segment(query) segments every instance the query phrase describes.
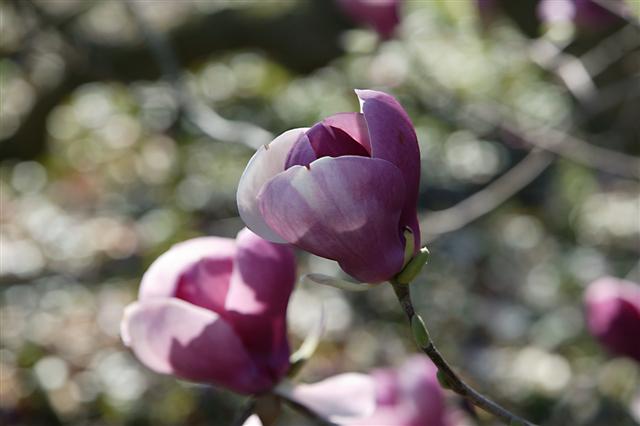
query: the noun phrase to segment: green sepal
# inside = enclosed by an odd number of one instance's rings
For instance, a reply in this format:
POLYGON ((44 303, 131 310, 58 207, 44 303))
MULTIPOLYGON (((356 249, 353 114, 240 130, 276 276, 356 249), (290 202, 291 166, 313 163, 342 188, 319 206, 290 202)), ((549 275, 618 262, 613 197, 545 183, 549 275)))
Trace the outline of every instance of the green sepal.
POLYGON ((401 284, 408 284, 412 282, 415 278, 421 271, 424 265, 427 263, 429 255, 429 250, 424 246, 408 263, 400 273, 395 277, 395 281, 401 284))

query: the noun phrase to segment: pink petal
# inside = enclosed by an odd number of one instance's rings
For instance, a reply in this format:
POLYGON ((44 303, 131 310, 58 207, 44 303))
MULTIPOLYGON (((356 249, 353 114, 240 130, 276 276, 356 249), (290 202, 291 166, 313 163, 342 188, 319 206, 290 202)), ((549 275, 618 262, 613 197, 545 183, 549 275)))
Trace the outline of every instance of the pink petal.
POLYGON ((268 225, 287 241, 313 254, 338 261, 345 271, 361 281, 373 283, 388 280, 400 271, 403 263, 404 249, 399 221, 405 193, 403 176, 394 165, 384 160, 353 156, 344 156, 336 158, 325 157, 315 161, 309 169, 302 166, 295 166, 276 176, 267 183, 259 195, 261 211, 268 225))
POLYGON ((585 299, 587 319, 587 324, 590 331, 607 349, 616 354, 628 356, 640 362, 640 340, 631 336, 640 336, 640 285, 632 282, 612 277, 605 277, 595 281, 590 285, 585 294, 585 299))
POLYGON ((276 380, 288 371, 290 351, 286 327, 286 314, 288 301, 296 280, 296 264, 292 249, 288 246, 267 242, 246 228, 237 235, 237 253, 234 265, 234 270, 225 305, 227 317, 244 343, 255 363, 265 369, 276 380))
POLYGON ((238 185, 237 200, 239 213, 246 226, 262 237, 270 241, 282 243, 286 242, 266 224, 260 212, 256 198, 265 183, 275 175, 285 170, 285 163, 290 150, 307 129, 301 128, 287 131, 276 138, 270 144, 260 147, 250 160, 242 175, 238 185))
POLYGON ((362 145, 370 156, 371 150, 371 146, 369 138, 369 134, 367 124, 362 113, 352 112, 347 112, 343 113, 338 113, 328 117, 323 120, 323 124, 332 128, 341 130, 349 136, 355 141, 362 145))
POLYGON ((234 240, 230 239, 214 237, 203 237, 189 240, 175 245, 157 259, 153 263, 143 276, 139 292, 139 300, 144 301, 155 298, 178 297, 200 306, 213 310, 220 311, 224 305, 224 301, 233 266, 233 257, 236 251, 234 240))
POLYGON ((404 408, 403 411, 411 411, 413 414, 414 424, 420 424, 425 423, 434 426, 443 426, 445 421, 445 403, 443 391, 437 380, 437 369, 433 363, 425 356, 421 355, 417 355, 407 360, 398 372, 399 384, 403 394, 403 398, 409 406, 404 408))
POLYGON ((189 380, 220 385, 237 392, 248 394, 265 391, 273 385, 272 381, 257 370, 232 327, 214 312, 198 307, 177 299, 155 299, 140 303, 134 303, 126 309, 122 327, 128 343, 140 361, 156 372, 173 375, 189 380))
POLYGON ((236 254, 231 283, 225 304, 225 309, 247 314, 277 316, 284 316, 286 312, 288 301, 296 280, 296 263, 293 251, 290 246, 268 242, 246 228, 239 232, 236 241, 236 254))
POLYGON ((420 231, 417 216, 417 205, 420 177, 420 154, 416 134, 412 122, 402 107, 395 98, 385 93, 371 90, 357 90, 355 91, 361 102, 361 108, 368 127, 371 145, 371 157, 387 160, 398 167, 403 175, 405 183, 405 198, 400 221, 401 225, 410 227, 416 237, 415 250, 420 250, 420 231))
POLYGON ((298 165, 307 166, 318 158, 314 150, 306 133, 293 145, 293 146, 289 152, 285 164, 285 170, 293 166, 298 165))
MULTIPOLYGON (((369 157, 369 153, 364 144, 369 142, 365 139, 365 143, 361 143, 344 130, 326 124, 326 120, 313 126, 306 134, 317 157, 320 158, 325 156, 336 157, 347 155, 355 155, 369 157)), ((357 127, 356 132, 360 131, 357 127)), ((352 116, 353 114, 346 113, 352 116)), ((333 120, 336 120, 334 116, 333 120)))
POLYGON ((276 393, 300 403, 325 419, 338 423, 346 423, 369 416, 374 412, 376 404, 375 397, 375 382, 370 376, 356 373, 346 373, 329 378, 313 384, 302 384, 287 388, 280 386, 276 389, 276 393))
POLYGON ((295 165, 307 166, 316 159, 326 156, 335 157, 346 155, 357 155, 369 157, 371 149, 369 139, 368 131, 364 117, 361 113, 338 113, 326 118, 309 129, 294 145, 288 155, 285 168, 287 169, 295 165))

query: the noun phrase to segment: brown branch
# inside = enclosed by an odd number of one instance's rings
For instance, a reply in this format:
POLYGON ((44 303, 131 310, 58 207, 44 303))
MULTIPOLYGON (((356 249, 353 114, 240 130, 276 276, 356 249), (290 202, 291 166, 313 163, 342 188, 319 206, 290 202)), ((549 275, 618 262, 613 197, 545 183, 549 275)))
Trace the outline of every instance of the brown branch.
MULTIPOLYGON (((623 2, 614 1, 610 0, 592 0, 599 6, 616 16, 626 21, 630 25, 636 28, 636 29, 640 29, 640 21, 637 16, 632 13, 628 5, 623 2)), ((634 0, 630 3, 636 3, 634 0)))
POLYGON ((440 119, 455 126, 462 126, 474 132, 480 128, 479 133, 485 132, 488 127, 500 134, 509 136, 531 147, 537 147, 554 153, 571 161, 618 176, 640 180, 640 158, 594 145, 565 131, 547 126, 521 113, 514 116, 513 110, 502 105, 498 101, 481 103, 470 108, 448 88, 437 80, 422 62, 415 58, 414 65, 420 70, 419 77, 413 78, 413 86, 421 93, 419 101, 422 106, 440 119), (426 83, 437 89, 432 93, 425 89, 426 83))
MULTIPOLYGON (((186 21, 166 33, 167 40, 173 46, 178 63, 188 66, 216 54, 245 49, 261 51, 293 72, 305 74, 324 66, 332 60, 342 55, 343 50, 340 44, 340 36, 344 30, 353 27, 330 2, 314 0, 302 2, 288 11, 267 16, 238 8, 225 9, 197 16, 186 21)), ((81 84, 93 81, 112 80, 126 83, 138 80, 154 80, 161 77, 162 72, 143 40, 115 45, 102 40, 93 38, 67 22, 64 26, 57 26, 59 20, 39 8, 37 14, 42 26, 56 31, 63 37, 74 51, 73 56, 83 58, 84 65, 79 67, 77 61, 67 60, 65 65, 69 73, 57 87, 41 94, 36 101, 38 107, 33 109, 14 135, 0 144, 0 158, 14 158, 27 159, 42 155, 46 146, 46 122, 49 112, 81 84)))
POLYGON ((184 77, 178 60, 170 42, 163 34, 155 30, 149 25, 135 0, 123 0, 124 4, 147 41, 149 48, 161 70, 165 79, 170 83, 173 89, 173 93, 180 107, 181 114, 202 133, 215 140, 226 142, 238 142, 243 143, 254 149, 269 142, 273 139, 273 135, 265 129, 248 122, 228 120, 219 115, 216 111, 197 99, 190 91, 184 81, 184 77))
MULTIPOLYGON (((430 339, 426 345, 420 348, 432 361, 438 369, 439 373, 443 376, 447 386, 453 391, 463 397, 476 407, 480 408, 502 420, 506 425, 521 426, 535 426, 534 424, 512 413, 506 409, 483 395, 464 382, 455 372, 444 358, 430 339)), ((410 286, 407 284, 399 284, 392 281, 391 283, 399 302, 411 325, 416 314, 411 300, 410 291, 410 286)))
POLYGON ((516 165, 484 188, 455 205, 443 210, 428 212, 421 221, 421 227, 424 231, 424 242, 430 242, 443 234, 454 231, 463 227, 482 216, 490 212, 506 201, 530 183, 546 169, 553 161, 554 155, 542 150, 535 149, 516 165))

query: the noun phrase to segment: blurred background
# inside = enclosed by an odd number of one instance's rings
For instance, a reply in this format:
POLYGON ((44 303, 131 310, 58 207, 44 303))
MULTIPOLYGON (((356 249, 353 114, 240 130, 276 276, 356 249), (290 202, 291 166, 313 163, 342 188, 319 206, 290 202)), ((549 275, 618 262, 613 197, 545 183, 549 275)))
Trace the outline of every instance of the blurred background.
MULTIPOLYGON (((198 235, 234 236, 243 225, 237 216, 235 193, 239 176, 256 147, 288 128, 308 126, 332 113, 359 110, 353 88, 375 88, 396 95, 416 126, 422 154, 420 209, 424 238, 433 254, 414 289, 414 300, 440 349, 468 381, 525 417, 545 425, 640 425, 640 367, 630 359, 612 357, 586 332, 582 305, 583 291, 590 281, 607 274, 640 282, 640 52, 639 1, 608 1, 605 9, 590 1, 429 0, 400 2, 392 31, 384 31, 337 0, 229 1, 3 0, 0 4, 0 204, 0 291, 1 295, 0 422, 4 425, 228 425, 244 399, 222 390, 185 383, 147 371, 118 340, 122 308, 133 300, 145 268, 173 243, 198 235)), ((302 371, 301 380, 313 381, 338 373, 399 364, 415 350, 401 311, 388 285, 357 295, 329 288, 297 286, 289 312, 291 341, 295 349, 315 322, 321 303, 327 311, 327 331, 316 355, 302 371)), ((299 270, 339 274, 335 263, 299 253, 299 270)), ((305 419, 287 410, 279 425, 305 425, 305 419)), ((449 395, 451 409, 462 406, 458 397, 449 395)), ((495 424, 488 417, 468 424, 495 424)))

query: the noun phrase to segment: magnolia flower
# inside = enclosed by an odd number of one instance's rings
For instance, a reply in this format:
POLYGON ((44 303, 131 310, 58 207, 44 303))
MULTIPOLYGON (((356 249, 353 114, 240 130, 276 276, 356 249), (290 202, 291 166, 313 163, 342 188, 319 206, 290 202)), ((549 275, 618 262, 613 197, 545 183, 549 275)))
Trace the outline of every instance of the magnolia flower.
POLYGON ((420 155, 415 130, 408 116, 396 99, 385 93, 369 90, 355 90, 361 102, 361 113, 339 113, 326 118, 312 127, 289 130, 258 150, 248 164, 239 182, 237 197, 239 212, 246 225, 263 238, 276 242, 287 242, 316 255, 337 261, 344 271, 361 281, 375 283, 389 280, 401 271, 407 260, 416 253, 420 245, 420 232, 416 211, 420 174, 420 155), (410 247, 406 257, 404 245, 408 243, 410 247))
POLYGON ((443 426, 451 424, 451 413, 446 412, 444 395, 436 376, 437 369, 426 356, 418 355, 409 359, 399 369, 379 369, 368 375, 350 373, 338 375, 313 384, 297 385, 289 392, 288 397, 304 405, 312 411, 333 422, 346 426, 443 426))
POLYGON ((444 395, 436 377, 437 369, 426 356, 418 355, 409 359, 399 369, 385 369, 374 371, 373 375, 376 385, 377 401, 377 408, 372 416, 363 420, 353 423, 353 426, 368 426, 372 425, 389 426, 445 426, 446 422, 446 415, 444 395))
POLYGON ((356 22, 364 24, 373 28, 382 38, 387 39, 391 37, 400 21, 400 14, 399 12, 401 0, 337 0, 340 8, 356 22))
POLYGON ((286 332, 286 309, 295 280, 295 261, 291 248, 265 241, 245 228, 238 235, 236 240, 214 237, 195 238, 176 245, 157 259, 143 276, 137 301, 127 307, 121 326, 121 333, 124 343, 131 348, 140 361, 152 370, 189 380, 222 386, 239 393, 252 394, 270 390, 287 373, 289 366, 289 348, 286 332))
POLYGON ((590 284, 585 294, 586 317, 589 330, 607 349, 616 354, 630 357, 640 362, 640 285, 632 282, 612 277, 603 277, 590 284))

